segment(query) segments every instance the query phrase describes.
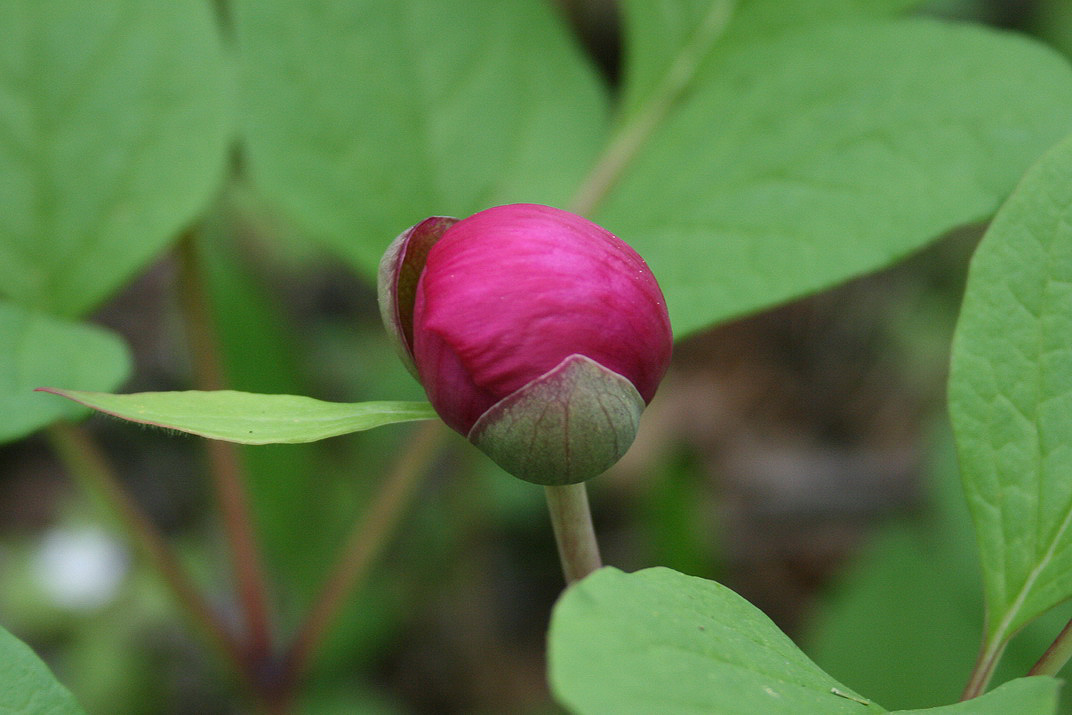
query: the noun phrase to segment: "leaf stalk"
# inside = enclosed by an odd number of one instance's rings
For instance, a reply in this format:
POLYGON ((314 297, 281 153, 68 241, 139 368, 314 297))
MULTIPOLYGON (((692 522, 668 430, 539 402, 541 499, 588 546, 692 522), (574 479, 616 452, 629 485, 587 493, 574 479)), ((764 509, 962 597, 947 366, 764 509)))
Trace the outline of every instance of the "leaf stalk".
MULTIPOLYGON (((230 443, 211 440, 206 444, 210 473, 231 554, 238 596, 245 622, 248 657, 252 663, 264 663, 271 655, 271 633, 267 602, 267 590, 261 554, 254 532, 252 513, 245 487, 248 479, 237 448, 230 443)), ((216 329, 206 297, 207 293, 197 249, 195 233, 189 232, 180 241, 177 252, 179 272, 179 297, 186 325, 195 384, 201 390, 222 390, 226 382, 216 329)))
POLYGON ((1059 671, 1064 667, 1072 656, 1072 619, 1065 626, 1057 637, 1028 673, 1029 676, 1040 675, 1056 676, 1059 671))
POLYGON ((438 420, 423 424, 413 431, 411 439, 388 474, 362 519, 355 523, 330 573, 295 636, 284 658, 283 682, 292 687, 304 678, 315 656, 328 636, 331 626, 345 602, 357 588, 397 526, 405 510, 411 503, 421 476, 426 474, 446 435, 445 427, 438 420))
POLYGON ((981 647, 979 655, 968 682, 962 694, 961 700, 969 700, 980 696, 984 694, 996 667, 1004 651, 1007 640, 997 639, 987 639, 981 647))
POLYGON ((695 77, 707 54, 723 35, 731 20, 736 6, 736 0, 722 0, 714 3, 690 39, 670 65, 644 106, 621 122, 617 130, 613 133, 604 150, 578 188, 569 206, 574 213, 591 216, 609 193, 628 165, 659 126, 695 77))
POLYGON ((158 572, 179 605, 212 648, 231 665, 235 672, 247 680, 246 685, 250 687, 243 648, 213 611, 164 537, 123 486, 96 441, 82 427, 66 422, 59 422, 46 429, 46 435, 54 451, 75 479, 108 510, 147 563, 158 572))

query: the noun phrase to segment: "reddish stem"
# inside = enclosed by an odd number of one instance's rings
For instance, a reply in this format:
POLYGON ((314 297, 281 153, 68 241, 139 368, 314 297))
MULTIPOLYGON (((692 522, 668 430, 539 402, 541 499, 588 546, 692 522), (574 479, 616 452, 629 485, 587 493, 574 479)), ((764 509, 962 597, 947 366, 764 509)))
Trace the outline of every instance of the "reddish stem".
POLYGON ((393 532, 411 499, 420 478, 425 473, 446 434, 443 424, 437 420, 427 422, 412 432, 412 438, 393 468, 387 476, 362 519, 355 523, 335 564, 293 640, 284 660, 284 687, 289 690, 306 675, 314 657, 328 636, 331 625, 346 601, 351 596, 393 532))
POLYGON ((1072 657, 1072 621, 1069 621, 1062 630, 1058 636, 1028 673, 1029 676, 1040 675, 1056 676, 1072 657))
MULTIPOLYGON (((65 422, 59 422, 48 428, 47 435, 55 452, 88 492, 102 501, 146 561, 159 573, 177 601, 211 646, 225 658, 239 675, 244 677, 248 675, 242 647, 212 610, 163 536, 120 483, 108 461, 92 437, 81 427, 65 422)), ((247 677, 246 685, 252 687, 247 677)))
MULTIPOLYGON (((267 591, 261 555, 255 538, 252 512, 245 489, 248 480, 236 445, 210 439, 207 450, 211 476, 231 553, 238 596, 245 622, 247 657, 253 669, 267 661, 271 654, 271 633, 267 604, 267 591)), ((201 390, 223 390, 226 384, 216 328, 209 307, 194 235, 188 233, 180 243, 177 252, 179 271, 179 295, 185 319, 195 384, 201 390)))

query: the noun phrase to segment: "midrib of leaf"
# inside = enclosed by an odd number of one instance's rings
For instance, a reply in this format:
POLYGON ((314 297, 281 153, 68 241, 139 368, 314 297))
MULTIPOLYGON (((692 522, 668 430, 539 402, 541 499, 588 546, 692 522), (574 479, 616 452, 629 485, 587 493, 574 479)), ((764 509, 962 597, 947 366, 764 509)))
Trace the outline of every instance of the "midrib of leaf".
MULTIPOLYGON (((1000 651, 1011 636, 1011 627, 1039 578, 1052 561, 1062 538, 1072 525, 1072 508, 1066 508, 1066 514, 1050 540, 1045 551, 1028 574, 1022 586, 993 633, 989 636, 988 651, 995 654, 1000 651)), ((1043 490, 1043 460, 1042 429, 1039 412, 1036 407, 1032 420, 1036 437, 1036 523, 1035 528, 1037 540, 1042 524, 1041 507, 1044 499, 1043 490)), ((1049 287, 1056 279, 1051 275, 1047 275, 1041 307, 1039 311, 1036 345, 1038 355, 1043 355, 1043 337, 1042 316, 1046 315, 1050 297, 1049 287)), ((1041 386, 1043 381, 1041 364, 1036 360, 1035 393, 1035 406, 1042 404, 1041 386)), ((1053 242, 1046 251, 1051 254, 1051 260, 1047 260, 1047 265, 1052 266, 1053 242)), ((1058 223, 1064 222, 1062 217, 1068 209, 1067 205, 1063 211, 1058 212, 1058 223)))
POLYGON ((570 210, 582 215, 590 215, 608 194, 628 164, 666 117, 677 100, 694 78, 702 62, 730 24, 736 5, 736 0, 714 0, 704 18, 690 39, 681 48, 645 104, 613 134, 604 151, 581 184, 570 203, 570 210))

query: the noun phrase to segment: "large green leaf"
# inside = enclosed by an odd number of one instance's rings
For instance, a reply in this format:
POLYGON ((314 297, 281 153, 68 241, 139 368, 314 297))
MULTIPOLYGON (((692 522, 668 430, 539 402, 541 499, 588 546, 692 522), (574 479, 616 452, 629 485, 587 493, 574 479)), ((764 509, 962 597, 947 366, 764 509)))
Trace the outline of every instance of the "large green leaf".
POLYGON ((412 0, 406 2, 307 0, 240 0, 234 4, 243 62, 244 132, 252 178, 266 196, 313 236, 325 240, 370 278, 386 245, 405 228, 434 213, 461 216, 494 204, 528 200, 562 205, 597 151, 605 128, 605 93, 547 3, 541 0, 412 0))
POLYGON ((354 403, 333 403, 302 396, 259 394, 228 390, 208 391, 143 392, 123 395, 52 388, 41 388, 46 392, 61 396, 97 410, 127 420, 181 431, 209 438, 251 445, 304 443, 396 423, 436 418, 436 414, 429 404, 422 402, 385 401, 354 403))
POLYGON ((0 626, 0 715, 84 715, 84 711, 67 689, 57 681, 47 667, 30 648, 0 626))
POLYGON ((719 713, 730 715, 821 713, 825 715, 885 712, 881 707, 862 698, 829 676, 805 656, 766 616, 738 595, 715 582, 688 576, 661 567, 629 574, 607 567, 569 588, 554 609, 549 639, 550 680, 557 698, 575 713, 719 713))
POLYGON ((988 30, 918 19, 814 25, 765 40, 740 44, 723 54, 710 72, 698 74, 676 104, 639 140, 621 147, 631 157, 619 181, 612 185, 596 218, 631 243, 648 260, 663 286, 677 335, 811 292, 891 263, 957 224, 988 217, 1013 187, 1017 178, 1038 155, 1072 128, 1072 71, 1059 54, 1024 39, 988 30))
MULTIPOLYGON (((982 609, 978 578, 965 566, 973 563, 970 549, 966 561, 944 533, 903 523, 884 527, 848 572, 831 585, 832 595, 825 601, 818 619, 802 642, 807 653, 824 669, 889 707, 920 707, 957 700, 968 679, 979 647, 979 628, 982 609)), ((1035 662, 1031 659, 1018 674, 1023 674, 1035 662)))
POLYGON ((4 38, 0 46, 0 293, 25 305, 67 316, 81 315, 103 300, 155 256, 204 206, 221 179, 230 131, 230 84, 220 39, 207 2, 134 0, 89 3, 78 0, 8 0, 0 4, 0 22, 4 38))
POLYGON ((33 392, 35 388, 49 384, 61 384, 88 390, 114 390, 127 378, 131 365, 129 353, 123 340, 111 332, 95 326, 60 319, 25 309, 0 299, 0 428, 0 442, 18 439, 63 417, 74 417, 86 412, 83 408, 57 400, 45 399, 33 392))
MULTIPOLYGON (((928 451, 940 455, 926 471, 926 507, 909 519, 881 525, 872 539, 825 591, 801 637, 804 651, 826 671, 889 708, 922 708, 959 699, 978 654, 983 605, 975 540, 954 451, 953 436, 944 429, 928 451)), ((1058 607, 1024 628, 1009 644, 994 678, 998 683, 1027 673, 1070 617, 1069 607, 1058 607)), ((1065 690, 1060 695, 1066 710, 1072 713, 1072 695, 1065 690)))
MULTIPOLYGON (((574 713, 687 713, 819 715, 882 713, 885 709, 840 684, 806 657, 765 615, 731 590, 715 582, 688 576, 662 567, 629 574, 606 567, 568 588, 554 609, 549 638, 549 667, 552 688, 558 700, 574 713)), ((1059 681, 1048 677, 1016 679, 975 700, 931 709, 896 711, 905 715, 924 713, 959 715, 1052 715, 1056 712, 1059 681)))
POLYGON ((987 608, 987 639, 995 649, 1025 623, 1072 595, 1072 136, 1057 146, 1025 176, 1024 180, 994 220, 973 258, 963 305, 954 341, 949 396, 964 484, 981 552, 987 608))

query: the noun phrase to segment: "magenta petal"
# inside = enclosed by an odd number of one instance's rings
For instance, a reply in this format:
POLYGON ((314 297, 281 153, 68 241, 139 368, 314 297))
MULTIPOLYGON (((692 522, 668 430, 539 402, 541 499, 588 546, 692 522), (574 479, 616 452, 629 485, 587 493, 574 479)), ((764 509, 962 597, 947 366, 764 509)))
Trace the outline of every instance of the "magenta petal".
POLYGON ((451 225, 458 222, 457 218, 435 216, 424 220, 407 229, 392 242, 381 259, 378 274, 378 295, 381 317, 395 345, 396 350, 411 373, 417 375, 412 353, 413 323, 413 308, 418 283, 429 251, 451 225))
POLYGON ((420 376, 434 406, 452 427, 464 433, 484 410, 574 354, 583 355, 629 380, 648 403, 669 364, 672 338, 663 295, 643 259, 613 234, 579 216, 546 206, 521 204, 491 208, 452 225, 429 252, 414 304, 413 352, 420 376))
POLYGON ((462 434, 466 434, 479 417, 493 404, 499 400, 497 396, 475 384, 468 369, 449 344, 433 332, 422 335, 422 347, 420 369, 421 375, 420 379, 430 402, 447 425, 462 434), (426 380, 424 375, 433 376, 426 380))

